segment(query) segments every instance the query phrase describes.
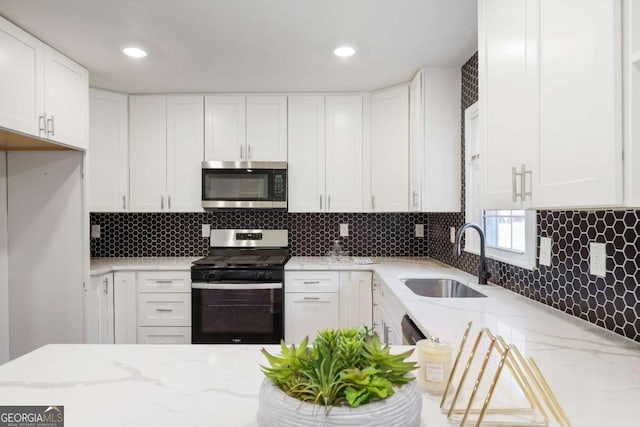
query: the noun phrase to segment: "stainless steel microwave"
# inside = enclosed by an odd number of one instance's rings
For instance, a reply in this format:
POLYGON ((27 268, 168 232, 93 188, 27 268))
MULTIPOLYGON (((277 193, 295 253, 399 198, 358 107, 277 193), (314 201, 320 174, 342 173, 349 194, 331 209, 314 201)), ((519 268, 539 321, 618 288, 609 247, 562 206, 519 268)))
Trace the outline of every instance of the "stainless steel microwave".
POLYGON ((202 163, 202 206, 206 209, 241 208, 270 209, 287 209, 287 162, 233 161, 207 161, 202 163))

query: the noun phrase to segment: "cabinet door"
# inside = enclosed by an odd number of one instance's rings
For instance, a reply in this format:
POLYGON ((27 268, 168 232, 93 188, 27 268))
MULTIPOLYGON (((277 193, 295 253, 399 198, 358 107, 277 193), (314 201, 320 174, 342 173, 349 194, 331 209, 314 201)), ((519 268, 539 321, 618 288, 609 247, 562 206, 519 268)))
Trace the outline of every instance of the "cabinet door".
POLYGON ((103 275, 92 277, 90 282, 90 286, 85 295, 85 339, 87 343, 98 344, 114 344, 114 316, 113 293, 113 273, 103 275))
POLYGON ((246 125, 247 159, 254 161, 287 161, 287 96, 247 96, 246 101, 246 125))
POLYGON ((205 161, 228 161, 247 160, 246 152, 246 123, 245 96, 205 96, 205 161))
POLYGON ((518 195, 521 189, 521 180, 516 178, 513 173, 514 166, 519 171, 522 164, 529 170, 535 162, 538 139, 537 107, 537 46, 535 29, 535 11, 531 10, 532 0, 479 0, 479 85, 481 150, 480 155, 481 203, 484 208, 516 209, 522 207, 522 202, 518 195))
POLYGON ((202 96, 168 96, 167 101, 167 209, 171 211, 185 211, 190 212, 201 211, 201 165, 203 160, 204 140, 204 101, 202 96))
POLYGON ((87 148, 88 144, 89 121, 88 110, 88 71, 73 61, 50 47, 45 47, 45 109, 47 116, 47 138, 63 144, 79 148, 87 148))
POLYGON ((424 134, 423 103, 422 72, 418 72, 409 85, 409 211, 418 212, 422 210, 422 186, 424 162, 424 134))
POLYGON ((373 317, 372 310, 373 305, 372 280, 370 272, 352 272, 340 272, 340 290, 339 294, 340 314, 340 328, 360 328, 364 326, 372 328, 373 317))
POLYGON ((409 98, 408 87, 404 85, 399 87, 373 92, 371 99, 372 104, 371 133, 371 189, 370 210, 377 212, 406 212, 409 207, 409 177, 408 173, 409 155, 409 98))
POLYGON ((533 171, 533 207, 563 207, 620 205, 622 201, 621 74, 621 8, 619 0, 568 0, 564 1, 540 0, 540 122, 539 169, 533 171))
POLYGON ((290 96, 288 102, 288 212, 323 212, 326 208, 325 183, 325 108, 323 96, 290 96))
POLYGON ((337 96, 326 96, 326 178, 327 212, 361 212, 363 205, 363 179, 362 175, 363 149, 363 113, 362 96, 335 95, 337 96))
POLYGON ((0 17, 0 51, 3 59, 0 63, 0 125, 2 127, 36 136, 45 136, 44 131, 44 44, 4 19, 0 17))
POLYGON ((136 335, 137 321, 137 314, 136 272, 116 272, 112 274, 114 278, 113 289, 114 333, 114 342, 117 344, 135 344, 137 341, 136 335))
POLYGON ((109 212, 126 211, 128 201, 128 96, 123 94, 91 89, 90 94, 90 149, 88 157, 89 185, 89 209, 93 212, 109 212))
POLYGON ((315 339, 318 330, 329 328, 336 328, 340 327, 339 320, 339 301, 337 293, 287 293, 285 296, 285 341, 290 344, 299 344, 307 335, 311 343, 315 339))
POLYGON ((131 96, 130 101, 130 196, 131 202, 130 211, 163 211, 167 209, 166 190, 166 97, 162 96, 131 96))

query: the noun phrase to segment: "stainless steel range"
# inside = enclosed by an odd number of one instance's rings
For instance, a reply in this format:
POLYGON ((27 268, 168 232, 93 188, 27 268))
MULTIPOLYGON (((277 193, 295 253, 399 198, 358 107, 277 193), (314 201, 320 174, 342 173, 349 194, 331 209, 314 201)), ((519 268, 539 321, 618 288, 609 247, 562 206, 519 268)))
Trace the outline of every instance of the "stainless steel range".
POLYGON ((192 343, 225 343, 229 344, 252 343, 279 343, 283 336, 283 290, 284 266, 289 257, 287 230, 216 230, 211 231, 210 248, 208 256, 194 262, 191 268, 192 290, 192 343))

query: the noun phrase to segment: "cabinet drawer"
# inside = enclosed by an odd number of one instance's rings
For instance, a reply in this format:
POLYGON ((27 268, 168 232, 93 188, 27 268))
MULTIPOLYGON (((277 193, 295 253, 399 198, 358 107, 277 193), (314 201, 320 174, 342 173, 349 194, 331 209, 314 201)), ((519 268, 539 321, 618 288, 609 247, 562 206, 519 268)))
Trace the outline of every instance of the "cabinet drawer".
POLYGON ((139 272, 137 281, 138 287, 138 292, 145 293, 158 293, 181 292, 191 292, 191 286, 190 271, 150 271, 148 272, 139 272))
POLYGON ((339 289, 339 272, 334 272, 303 271, 299 272, 285 272, 285 292, 288 293, 311 292, 321 293, 325 292, 330 293, 337 293, 339 289))
POLYGON ((339 299, 337 293, 290 293, 285 295, 285 338, 286 342, 292 344, 301 342, 305 335, 309 337, 310 342, 315 339, 319 330, 339 327, 339 299))
POLYGON ((138 326, 191 326, 191 294, 179 293, 181 294, 140 294, 138 297, 138 326))
POLYGON ((191 327, 138 327, 138 344, 191 344, 191 327))

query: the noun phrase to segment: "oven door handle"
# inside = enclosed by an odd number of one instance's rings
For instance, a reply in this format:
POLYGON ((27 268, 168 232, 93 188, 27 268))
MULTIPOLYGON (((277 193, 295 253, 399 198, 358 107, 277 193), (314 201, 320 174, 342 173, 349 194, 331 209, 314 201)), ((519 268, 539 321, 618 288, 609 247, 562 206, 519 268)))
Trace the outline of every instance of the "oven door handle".
POLYGON ((210 283, 195 282, 191 284, 193 289, 218 290, 250 290, 273 289, 282 289, 283 285, 281 282, 277 283, 244 283, 240 284, 236 283, 220 283, 222 282, 210 283))

